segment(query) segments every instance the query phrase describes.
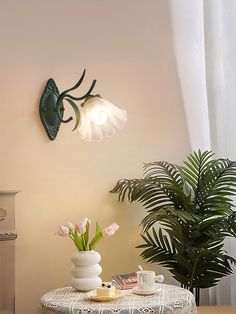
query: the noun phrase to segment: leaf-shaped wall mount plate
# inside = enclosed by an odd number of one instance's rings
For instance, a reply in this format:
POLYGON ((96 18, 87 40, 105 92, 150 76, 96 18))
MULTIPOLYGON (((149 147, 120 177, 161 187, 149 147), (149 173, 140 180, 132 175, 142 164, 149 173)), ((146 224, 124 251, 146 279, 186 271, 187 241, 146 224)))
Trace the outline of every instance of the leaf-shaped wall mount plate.
POLYGON ((43 93, 41 97, 39 109, 40 115, 41 120, 48 136, 50 140, 54 140, 56 137, 59 130, 61 124, 61 120, 63 118, 64 110, 63 104, 61 101, 58 105, 57 102, 59 95, 60 94, 55 82, 51 77, 47 82, 43 93), (59 114, 61 118, 60 120, 59 116, 59 114))

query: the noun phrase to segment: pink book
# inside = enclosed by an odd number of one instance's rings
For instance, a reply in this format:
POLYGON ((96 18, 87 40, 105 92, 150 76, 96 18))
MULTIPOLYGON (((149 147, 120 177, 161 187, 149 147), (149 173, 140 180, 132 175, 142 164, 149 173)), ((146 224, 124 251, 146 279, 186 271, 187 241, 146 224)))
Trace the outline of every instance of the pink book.
POLYGON ((133 289, 136 285, 137 287, 137 276, 136 272, 131 272, 133 273, 129 273, 112 276, 113 280, 113 284, 115 285, 117 289, 125 290, 126 289, 133 289))

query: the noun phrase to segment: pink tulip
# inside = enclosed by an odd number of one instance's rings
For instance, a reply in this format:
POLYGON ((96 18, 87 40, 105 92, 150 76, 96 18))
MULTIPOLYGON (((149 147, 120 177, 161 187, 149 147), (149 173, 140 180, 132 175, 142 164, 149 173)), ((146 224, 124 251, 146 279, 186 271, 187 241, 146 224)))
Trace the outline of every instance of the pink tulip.
POLYGON ((63 237, 65 237, 69 235, 69 231, 68 227, 64 226, 59 226, 57 232, 57 234, 63 237))
POLYGON ((76 224, 75 228, 78 233, 80 234, 84 234, 86 231, 86 223, 85 225, 84 221, 79 222, 78 224, 76 224))
POLYGON ((119 226, 115 223, 114 223, 109 226, 103 229, 102 233, 104 237, 107 237, 113 235, 119 228, 119 226))
POLYGON ((86 227, 87 223, 90 223, 90 219, 89 221, 87 217, 85 217, 77 224, 76 224, 75 228, 78 233, 80 234, 84 234, 86 231, 86 227))
POLYGON ((91 221, 86 217, 84 217, 81 222, 83 222, 86 226, 87 224, 88 222, 90 225, 91 221))

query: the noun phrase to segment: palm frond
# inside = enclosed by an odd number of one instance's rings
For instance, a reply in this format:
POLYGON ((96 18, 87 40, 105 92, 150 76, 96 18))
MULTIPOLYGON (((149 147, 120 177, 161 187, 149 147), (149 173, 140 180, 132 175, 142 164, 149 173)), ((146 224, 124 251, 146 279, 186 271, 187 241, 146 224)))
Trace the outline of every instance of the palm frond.
POLYGON ((213 207, 218 208, 224 209, 226 211, 233 206, 231 196, 235 195, 236 191, 236 163, 228 160, 219 159, 215 162, 210 167, 205 169, 199 179, 199 188, 196 194, 196 202, 198 203, 199 207, 203 211, 213 207))
POLYGON ((142 258, 151 263, 157 263, 169 269, 175 279, 191 289, 196 288, 206 288, 216 285, 222 277, 232 273, 232 265, 236 264, 236 260, 224 251, 224 238, 229 237, 236 237, 236 214, 233 210, 234 206, 232 200, 236 193, 236 162, 225 159, 213 159, 214 154, 210 151, 203 152, 199 150, 190 154, 180 167, 165 161, 158 161, 145 164, 144 169, 144 177, 140 179, 126 179, 118 181, 112 192, 117 193, 120 201, 127 199, 131 202, 136 201, 142 203, 147 212, 146 217, 141 221, 142 229, 141 237, 145 242, 137 247, 143 250, 141 254, 142 258))
POLYGON ((194 152, 188 156, 187 157, 187 161, 184 161, 185 166, 181 166, 182 171, 186 181, 190 184, 194 191, 197 191, 199 182, 199 178, 206 168, 207 167, 213 163, 212 159, 211 159, 214 154, 210 151, 206 151, 202 153, 199 149, 198 152, 194 152))

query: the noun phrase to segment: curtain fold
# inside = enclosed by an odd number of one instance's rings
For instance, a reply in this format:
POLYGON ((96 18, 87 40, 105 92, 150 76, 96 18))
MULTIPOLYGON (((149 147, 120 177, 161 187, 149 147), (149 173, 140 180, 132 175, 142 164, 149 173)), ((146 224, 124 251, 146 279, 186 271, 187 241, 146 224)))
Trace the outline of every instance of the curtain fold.
MULTIPOLYGON (((206 79, 209 119, 211 146, 212 150, 216 153, 217 157, 223 157, 236 160, 236 144, 235 140, 236 132, 236 0, 203 0, 204 24, 205 48, 205 59, 206 79)), ((210 299, 212 303, 221 304, 227 304, 236 305, 236 276, 234 274, 223 279, 217 287, 210 290, 210 299)), ((227 239, 225 242, 225 248, 232 256, 236 257, 236 246, 235 239, 227 239)))
POLYGON ((234 143, 234 135, 236 132, 236 48, 236 0, 208 0, 203 2, 204 6, 204 24, 205 46, 205 59, 207 94, 210 125, 210 132, 212 149, 218 154, 227 156, 232 159, 236 159, 236 146, 234 143))
POLYGON ((209 127, 208 110, 206 93, 205 70, 204 37, 203 8, 203 4, 202 0, 177 0, 169 0, 174 45, 176 61, 180 86, 184 105, 189 136, 192 150, 200 149, 205 150, 210 148, 209 127))

